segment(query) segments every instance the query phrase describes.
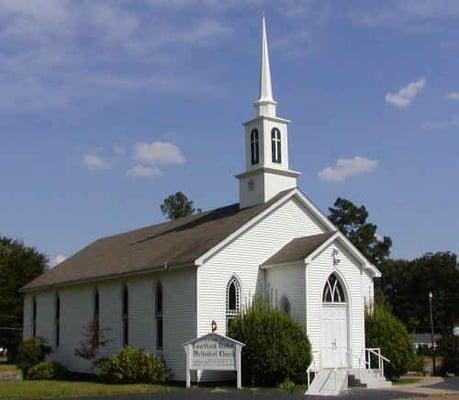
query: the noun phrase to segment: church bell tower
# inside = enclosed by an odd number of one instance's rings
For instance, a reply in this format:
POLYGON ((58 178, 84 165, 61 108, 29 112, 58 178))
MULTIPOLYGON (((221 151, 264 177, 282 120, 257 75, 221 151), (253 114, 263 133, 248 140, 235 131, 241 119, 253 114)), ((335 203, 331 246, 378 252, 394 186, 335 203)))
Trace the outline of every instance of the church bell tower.
POLYGON ((239 191, 240 209, 267 202, 279 192, 297 187, 297 179, 300 173, 289 169, 288 150, 288 125, 290 121, 277 116, 276 111, 277 104, 272 95, 272 87, 265 19, 263 16, 262 23, 259 97, 254 103, 255 111, 255 117, 243 124, 245 128, 246 171, 236 176, 239 181, 239 191))

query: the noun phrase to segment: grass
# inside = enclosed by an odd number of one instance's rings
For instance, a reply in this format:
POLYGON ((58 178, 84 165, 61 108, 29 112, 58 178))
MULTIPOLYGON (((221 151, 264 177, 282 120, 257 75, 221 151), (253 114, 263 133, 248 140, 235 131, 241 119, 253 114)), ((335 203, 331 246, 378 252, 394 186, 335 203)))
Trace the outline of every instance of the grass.
POLYGON ((7 381, 5 382, 0 382, 0 400, 15 399, 45 399, 62 397, 81 396, 107 395, 141 393, 165 392, 175 390, 175 387, 163 385, 133 384, 105 384, 93 382, 52 381, 7 381))
POLYGON ((400 385, 411 384, 419 382, 421 380, 418 378, 402 378, 392 381, 393 385, 400 385))

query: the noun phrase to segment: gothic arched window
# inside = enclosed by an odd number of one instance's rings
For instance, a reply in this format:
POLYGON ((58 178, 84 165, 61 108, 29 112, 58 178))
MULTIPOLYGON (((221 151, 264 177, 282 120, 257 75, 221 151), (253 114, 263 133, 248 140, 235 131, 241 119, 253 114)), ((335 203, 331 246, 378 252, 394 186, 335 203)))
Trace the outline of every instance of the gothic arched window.
POLYGON ((278 128, 273 128, 271 132, 272 155, 272 162, 277 163, 281 163, 282 158, 281 155, 281 133, 278 128))
POLYGON ((127 346, 129 342, 129 295, 128 288, 125 284, 123 287, 122 296, 122 340, 123 346, 127 346))
POLYGON ((341 283, 335 273, 332 273, 327 280, 323 292, 323 301, 328 303, 332 302, 337 303, 342 303, 346 302, 344 291, 342 287, 341 283))
POLYGON ((163 346, 163 299, 162 286, 159 280, 156 285, 155 296, 155 309, 156 331, 156 350, 162 350, 163 346))
POLYGON ((237 278, 233 276, 228 283, 226 291, 226 309, 227 329, 232 320, 236 317, 240 310, 240 305, 241 289, 240 284, 237 278))
POLYGON ((251 158, 251 164, 254 165, 259 163, 259 133, 257 129, 253 129, 251 132, 250 138, 251 158))

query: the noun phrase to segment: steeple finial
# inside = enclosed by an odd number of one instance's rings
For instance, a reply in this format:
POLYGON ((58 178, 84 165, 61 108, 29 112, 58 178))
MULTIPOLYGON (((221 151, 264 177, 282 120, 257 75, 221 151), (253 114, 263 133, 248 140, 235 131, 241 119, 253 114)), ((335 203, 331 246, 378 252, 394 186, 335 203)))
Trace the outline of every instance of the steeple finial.
POLYGON ((265 115, 268 116, 276 116, 276 103, 274 99, 273 100, 272 89, 270 68, 268 44, 266 29, 265 17, 263 12, 262 21, 261 50, 260 71, 259 97, 255 104, 256 112, 257 116, 265 115))

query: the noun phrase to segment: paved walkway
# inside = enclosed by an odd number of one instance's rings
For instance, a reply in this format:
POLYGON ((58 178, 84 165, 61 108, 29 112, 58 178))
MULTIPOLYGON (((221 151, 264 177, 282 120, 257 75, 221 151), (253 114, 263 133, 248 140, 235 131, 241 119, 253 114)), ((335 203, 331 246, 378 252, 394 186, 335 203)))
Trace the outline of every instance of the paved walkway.
MULTIPOLYGON (((360 400, 366 399, 371 400, 391 400, 407 398, 420 398, 453 400, 459 399, 459 378, 450 378, 448 379, 427 377, 429 378, 422 378, 420 382, 383 389, 353 389, 339 397, 309 396, 305 397, 303 393, 297 392, 292 393, 273 390, 243 390, 239 391, 228 389, 213 389, 203 388, 187 390, 183 389, 173 392, 166 393, 138 394, 103 397, 90 397, 78 398, 78 400, 106 400, 110 399, 119 400, 227 400, 231 399, 242 400, 319 400, 331 399, 360 400)), ((74 398, 67 400, 77 400, 74 398)))

